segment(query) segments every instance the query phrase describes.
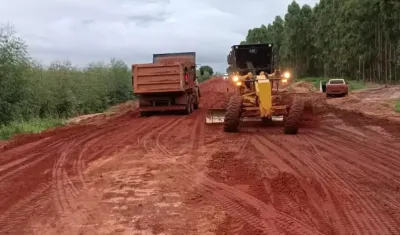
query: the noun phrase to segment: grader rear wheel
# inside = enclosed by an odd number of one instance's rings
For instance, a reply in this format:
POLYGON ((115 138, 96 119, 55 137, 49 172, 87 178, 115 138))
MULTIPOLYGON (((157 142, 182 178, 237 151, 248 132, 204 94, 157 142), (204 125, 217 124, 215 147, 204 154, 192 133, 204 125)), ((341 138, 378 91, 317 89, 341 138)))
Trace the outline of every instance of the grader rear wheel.
POLYGON ((293 101, 288 114, 284 128, 284 134, 289 134, 294 135, 292 134, 297 134, 298 132, 299 125, 303 114, 304 108, 304 100, 296 97, 293 101))
POLYGON ((231 96, 228 104, 224 120, 224 131, 227 132, 237 132, 239 131, 239 127, 240 119, 242 111, 242 97, 238 95, 234 95, 232 96, 231 96))

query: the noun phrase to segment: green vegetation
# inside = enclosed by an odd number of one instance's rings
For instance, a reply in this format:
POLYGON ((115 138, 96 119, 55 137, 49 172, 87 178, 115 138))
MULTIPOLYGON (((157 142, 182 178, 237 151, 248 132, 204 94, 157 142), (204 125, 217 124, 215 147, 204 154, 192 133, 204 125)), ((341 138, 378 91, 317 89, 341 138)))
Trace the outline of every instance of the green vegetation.
POLYGON ((59 118, 35 118, 27 121, 13 121, 9 124, 0 126, 0 139, 8 139, 14 135, 14 134, 21 133, 38 133, 49 128, 60 126, 64 124, 63 120, 59 118))
MULTIPOLYGON (((37 132, 50 127, 62 125, 62 121, 74 116, 107 111, 109 107, 134 98, 132 90, 131 69, 125 62, 114 59, 107 63, 101 62, 94 62, 82 69, 76 67, 69 61, 56 61, 47 67, 30 58, 27 52, 27 46, 23 39, 19 38, 11 26, 8 25, 0 28, 0 139, 8 138, 16 133, 37 132)), ((210 78, 209 67, 203 66, 204 74, 199 77, 201 81, 210 78)))
MULTIPOLYGON (((315 87, 319 89, 320 83, 321 80, 322 84, 326 84, 331 78, 310 77, 306 77, 304 78, 298 79, 298 80, 312 83, 315 87)), ((366 85, 364 81, 351 80, 347 79, 346 80, 346 81, 349 85, 349 89, 350 91, 355 90, 362 89, 366 88, 366 85)))
POLYGON ((212 68, 210 66, 206 65, 205 66, 201 66, 196 72, 196 76, 199 78, 197 79, 199 83, 207 80, 210 79, 213 74, 214 73, 212 68))
POLYGON ((346 82, 350 83, 349 84, 349 91, 362 89, 366 88, 366 84, 362 81, 358 81, 350 80, 346 82))
MULTIPOLYGON (((340 0, 336 1, 326 0, 321 0, 313 8, 307 5, 301 6, 294 1, 289 5, 287 13, 283 18, 277 16, 274 21, 266 26, 250 29, 245 40, 241 44, 254 43, 274 43, 279 55, 281 67, 293 69, 295 77, 328 77, 351 78, 364 81, 385 82, 400 82, 400 13, 400 1, 370 0, 340 0)), ((355 89, 359 85, 354 85, 355 89)))
POLYGON ((395 108, 395 112, 400 113, 400 100, 397 100, 396 103, 395 108))
POLYGON ((200 71, 200 75, 203 76, 204 76, 207 72, 209 76, 212 76, 214 73, 213 69, 209 66, 207 65, 203 65, 205 66, 201 66, 199 69, 200 71))

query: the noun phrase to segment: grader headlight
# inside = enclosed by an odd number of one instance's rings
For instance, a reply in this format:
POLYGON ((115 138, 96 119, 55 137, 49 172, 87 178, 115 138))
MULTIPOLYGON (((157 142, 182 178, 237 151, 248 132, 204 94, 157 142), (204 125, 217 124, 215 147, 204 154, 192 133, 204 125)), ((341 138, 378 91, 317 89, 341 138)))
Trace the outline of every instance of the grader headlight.
POLYGON ((285 72, 283 75, 283 76, 285 79, 289 79, 291 76, 292 75, 288 72, 285 72))
POLYGON ((239 81, 239 77, 238 76, 234 76, 233 79, 234 82, 238 82, 239 81))

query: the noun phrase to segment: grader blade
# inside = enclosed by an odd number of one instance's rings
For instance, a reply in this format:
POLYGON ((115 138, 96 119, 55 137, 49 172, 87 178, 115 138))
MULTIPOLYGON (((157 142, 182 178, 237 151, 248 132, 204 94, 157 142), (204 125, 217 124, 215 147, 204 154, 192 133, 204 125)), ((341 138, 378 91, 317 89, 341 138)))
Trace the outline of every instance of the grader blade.
POLYGON ((209 124, 218 123, 222 123, 224 122, 226 109, 208 109, 206 119, 206 123, 209 124))

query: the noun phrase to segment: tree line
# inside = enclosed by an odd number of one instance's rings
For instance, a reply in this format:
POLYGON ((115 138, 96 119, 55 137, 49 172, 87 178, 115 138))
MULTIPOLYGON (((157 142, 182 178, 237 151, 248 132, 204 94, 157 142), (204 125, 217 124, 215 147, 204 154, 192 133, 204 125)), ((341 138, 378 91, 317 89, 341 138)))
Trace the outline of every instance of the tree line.
POLYGON ((352 78, 366 81, 389 82, 400 82, 400 0, 321 0, 313 8, 308 5, 301 6, 294 0, 288 7, 284 18, 276 16, 274 21, 266 26, 250 29, 245 40, 240 44, 263 43, 274 43, 279 64, 281 68, 291 68, 295 73, 296 77, 315 76, 352 78))
MULTIPOLYGON (((69 61, 56 61, 45 67, 35 60, 29 57, 25 41, 17 36, 12 26, 8 25, 0 28, 0 127, 16 120, 25 120, 51 118, 58 118, 63 119, 74 116, 93 113, 102 112, 111 106, 121 103, 134 98, 132 87, 132 73, 130 67, 124 61, 112 59, 108 62, 94 62, 81 69, 76 67, 69 61)), ((208 79, 213 72, 209 66, 201 69, 200 81, 208 79)))

